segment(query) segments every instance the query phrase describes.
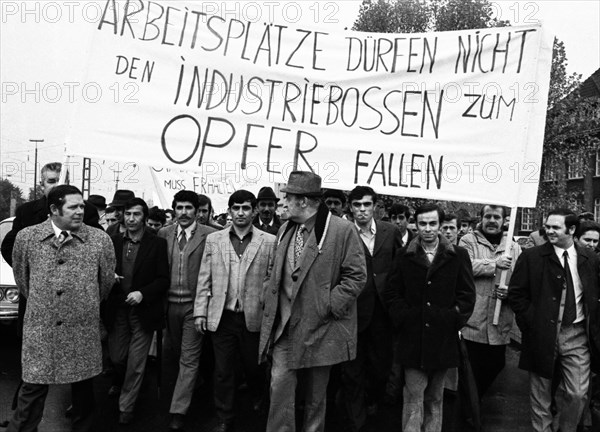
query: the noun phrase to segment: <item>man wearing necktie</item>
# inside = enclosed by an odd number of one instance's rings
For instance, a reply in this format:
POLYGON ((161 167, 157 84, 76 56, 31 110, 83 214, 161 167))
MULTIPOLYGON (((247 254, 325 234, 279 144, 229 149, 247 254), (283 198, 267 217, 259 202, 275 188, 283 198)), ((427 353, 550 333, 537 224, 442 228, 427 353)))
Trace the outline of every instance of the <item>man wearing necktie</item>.
POLYGON ((509 286, 508 298, 522 333, 522 349, 519 366, 530 372, 530 386, 531 418, 535 432, 576 431, 585 404, 589 385, 590 370, 598 371, 597 348, 600 344, 600 332, 598 326, 599 260, 593 252, 574 243, 573 238, 579 221, 574 213, 566 209, 557 209, 550 212, 545 224, 548 243, 524 251, 517 261, 509 286), (560 380, 555 395, 556 416, 552 414, 553 378, 560 380))
POLYGON ((265 298, 259 348, 261 361, 272 358, 270 393, 271 399, 266 431, 271 432, 295 432, 295 397, 297 380, 303 379, 304 405, 303 431, 324 432, 326 404, 326 392, 331 366, 356 357, 357 320, 356 299, 366 283, 366 272, 364 251, 357 230, 350 222, 332 215, 321 201, 321 177, 311 172, 295 171, 290 174, 289 182, 282 191, 286 193, 285 202, 289 219, 279 230, 274 264, 265 298))
POLYGON ((262 187, 259 191, 257 198, 257 213, 252 224, 263 231, 273 235, 276 235, 281 225, 281 221, 277 215, 276 212, 279 199, 275 194, 272 188, 268 187, 262 187))
POLYGON ((192 191, 185 190, 175 193, 172 205, 178 223, 162 228, 157 235, 167 240, 168 259, 170 268, 170 284, 167 294, 167 333, 176 356, 179 360, 179 370, 169 411, 171 415, 169 429, 173 431, 183 430, 185 423, 185 416, 189 408, 198 374, 202 347, 202 335, 196 331, 194 324, 193 309, 199 271, 207 235, 216 230, 197 221, 197 215, 200 204, 199 196, 192 191))
POLYGON ((71 384, 73 409, 71 417, 72 431, 90 431, 94 425, 94 401, 93 380, 102 370, 100 330, 100 301, 106 297, 114 281, 115 255, 109 236, 101 230, 83 224, 85 204, 81 193, 75 186, 61 185, 53 188, 48 194, 46 213, 50 213, 50 218, 42 223, 24 228, 17 234, 12 254, 13 272, 21 295, 29 300, 24 318, 22 356, 22 385, 19 392, 18 405, 7 431, 35 431, 41 420, 49 384, 71 384))

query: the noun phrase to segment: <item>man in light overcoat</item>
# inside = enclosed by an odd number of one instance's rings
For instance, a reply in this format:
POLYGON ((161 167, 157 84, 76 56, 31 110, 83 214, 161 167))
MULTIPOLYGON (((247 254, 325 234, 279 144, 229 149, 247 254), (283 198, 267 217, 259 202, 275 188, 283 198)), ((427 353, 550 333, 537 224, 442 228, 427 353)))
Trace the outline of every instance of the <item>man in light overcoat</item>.
POLYGON ((101 339, 100 334, 100 301, 106 297, 114 281, 115 255, 110 238, 104 231, 87 226, 83 222, 85 204, 81 193, 75 186, 61 185, 53 188, 47 196, 48 211, 51 215, 47 221, 22 229, 17 235, 12 255, 15 280, 20 292, 28 301, 24 318, 22 356, 22 375, 23 383, 19 393, 17 408, 7 430, 11 432, 35 430, 42 419, 44 405, 50 384, 71 384, 73 407, 71 418, 73 431, 88 431, 92 429, 94 398, 92 379, 102 371, 101 339))

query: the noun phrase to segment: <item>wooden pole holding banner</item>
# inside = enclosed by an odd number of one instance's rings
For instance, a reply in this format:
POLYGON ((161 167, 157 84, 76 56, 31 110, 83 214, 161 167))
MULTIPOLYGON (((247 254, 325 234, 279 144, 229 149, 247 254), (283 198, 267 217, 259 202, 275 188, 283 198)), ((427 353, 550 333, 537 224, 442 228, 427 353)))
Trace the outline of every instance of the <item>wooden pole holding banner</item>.
MULTIPOLYGON (((508 233, 506 242, 505 247, 504 256, 510 256, 512 251, 512 247, 514 230, 516 222, 516 218, 518 207, 513 207, 510 214, 511 218, 509 224, 508 233)), ((496 285, 501 288, 507 288, 507 280, 508 270, 501 270, 500 276, 496 278, 496 285)), ((499 325, 499 318, 501 310, 502 302, 503 300, 496 298, 495 309, 493 319, 493 325, 499 325)))

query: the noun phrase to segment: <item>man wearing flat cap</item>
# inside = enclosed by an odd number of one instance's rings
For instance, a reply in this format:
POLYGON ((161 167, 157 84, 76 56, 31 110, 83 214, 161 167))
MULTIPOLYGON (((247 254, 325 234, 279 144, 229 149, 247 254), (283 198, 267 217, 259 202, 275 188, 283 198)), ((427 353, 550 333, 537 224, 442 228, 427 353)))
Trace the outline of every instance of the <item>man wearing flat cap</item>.
POLYGON ((356 355, 357 321, 356 299, 366 283, 366 270, 364 250, 356 228, 348 221, 333 216, 321 202, 321 177, 311 172, 295 171, 290 174, 289 182, 285 188, 285 205, 289 219, 278 231, 276 254, 269 285, 266 293, 259 348, 260 361, 265 361, 269 355, 272 359, 270 391, 271 400, 266 431, 271 432, 295 432, 295 389, 298 378, 302 379, 305 404, 303 429, 316 432, 325 430, 326 390, 332 365, 354 359, 356 355))
POLYGON ((263 231, 273 235, 276 235, 282 223, 276 214, 277 204, 279 200, 271 187, 262 187, 259 191, 257 198, 257 209, 258 213, 253 221, 253 225, 263 231))

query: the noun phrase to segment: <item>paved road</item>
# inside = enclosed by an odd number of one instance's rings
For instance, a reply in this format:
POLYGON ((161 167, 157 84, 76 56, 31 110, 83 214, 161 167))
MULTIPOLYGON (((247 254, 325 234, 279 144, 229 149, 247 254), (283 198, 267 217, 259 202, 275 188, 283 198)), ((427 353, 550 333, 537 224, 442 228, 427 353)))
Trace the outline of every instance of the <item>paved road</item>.
MULTIPOLYGON (((160 397, 157 393, 156 365, 150 363, 136 411, 136 420, 131 426, 121 427, 117 424, 118 408, 115 400, 109 399, 106 394, 110 383, 110 378, 98 377, 95 382, 97 402, 99 407, 96 432, 123 431, 129 432, 166 431, 168 423, 168 408, 175 377, 173 364, 167 349, 160 397)), ((527 374, 517 368, 518 353, 513 347, 507 350, 507 366, 496 382, 483 402, 483 432, 527 432, 531 430, 529 426, 527 388, 527 374)), ((10 405, 19 377, 19 366, 18 341, 7 327, 0 326, 0 423, 11 415, 10 405)), ((38 432, 63 432, 71 430, 69 422, 63 414, 70 403, 70 386, 51 386, 46 406, 44 419, 38 432)), ((210 391, 206 386, 201 386, 195 394, 191 411, 188 416, 186 430, 198 432, 210 431, 217 421, 211 404, 210 391)), ((371 421, 374 431, 380 432, 391 431, 397 432, 401 430, 401 406, 397 405, 390 407, 382 407, 371 421)), ((251 432, 264 430, 264 418, 254 413, 247 404, 243 403, 241 416, 237 426, 237 432, 251 432)), ((328 424, 327 432, 338 432, 344 429, 332 418, 328 424)), ((465 428, 453 427, 446 416, 444 432, 463 432, 465 428)), ((0 432, 5 430, 0 426, 0 432)))

